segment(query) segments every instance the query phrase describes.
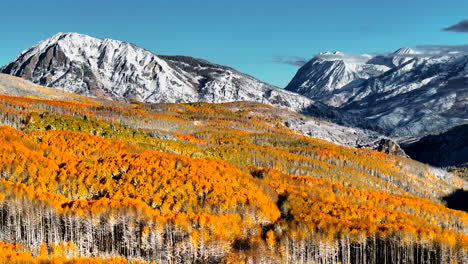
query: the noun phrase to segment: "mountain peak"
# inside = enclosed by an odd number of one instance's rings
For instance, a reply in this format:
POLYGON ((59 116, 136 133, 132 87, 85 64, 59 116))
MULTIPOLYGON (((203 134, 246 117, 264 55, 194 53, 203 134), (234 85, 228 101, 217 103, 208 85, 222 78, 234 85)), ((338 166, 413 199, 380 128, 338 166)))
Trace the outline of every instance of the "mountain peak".
POLYGON ((316 55, 313 59, 317 59, 325 61, 341 61, 347 64, 364 64, 369 60, 373 57, 372 56, 367 54, 360 55, 350 54, 338 51, 332 52, 326 51, 328 52, 322 52, 316 55))
MULTIPOLYGON (((89 40, 93 40, 97 41, 100 40, 100 39, 87 35, 74 32, 60 32, 45 40, 40 42, 39 44, 46 44, 50 45, 50 44, 59 42, 60 41, 74 41, 89 40)), ((75 43, 78 44, 80 43, 75 43)))
POLYGON ((401 48, 400 48, 392 53, 392 54, 397 55, 404 55, 409 54, 407 55, 414 54, 418 54, 420 53, 408 47, 403 47, 401 48))
POLYGON ((321 52, 317 55, 342 55, 345 53, 338 51, 333 51, 335 52, 328 51, 324 51, 326 52, 321 52))
POLYGON ((123 41, 106 38, 99 38, 91 36, 84 34, 73 32, 59 32, 51 37, 39 43, 31 48, 31 49, 35 48, 44 49, 48 48, 53 45, 58 45, 70 52, 70 49, 78 49, 86 51, 85 48, 104 46, 123 47, 124 46, 128 47, 131 46, 134 48, 138 48, 137 46, 131 43, 123 41))
POLYGON ((59 32, 57 33, 51 37, 49 38, 52 39, 56 39, 66 37, 91 37, 91 36, 75 32, 59 32))

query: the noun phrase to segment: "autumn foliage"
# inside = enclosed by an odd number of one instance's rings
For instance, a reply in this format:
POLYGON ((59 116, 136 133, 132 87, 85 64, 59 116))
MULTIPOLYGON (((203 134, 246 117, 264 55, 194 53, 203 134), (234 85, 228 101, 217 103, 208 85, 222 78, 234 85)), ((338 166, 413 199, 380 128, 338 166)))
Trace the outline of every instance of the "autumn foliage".
POLYGON ((23 263, 135 263, 141 262, 177 263, 400 263, 464 262, 468 260, 468 213, 447 209, 440 200, 443 195, 467 186, 466 182, 450 174, 441 175, 430 167, 407 159, 370 150, 345 147, 300 135, 286 127, 272 107, 249 103, 205 104, 112 104, 108 102, 47 100, 34 98, 0 96, 0 122, 8 126, 0 126, 0 242, 0 261, 23 263))

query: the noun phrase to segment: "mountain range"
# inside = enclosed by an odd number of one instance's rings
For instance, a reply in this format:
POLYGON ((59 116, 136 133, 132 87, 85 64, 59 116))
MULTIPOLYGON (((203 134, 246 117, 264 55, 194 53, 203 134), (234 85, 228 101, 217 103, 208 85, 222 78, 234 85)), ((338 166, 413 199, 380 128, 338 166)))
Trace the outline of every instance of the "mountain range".
POLYGON ((338 108, 361 118, 356 126, 365 127, 372 123, 371 129, 392 137, 415 137, 433 133, 440 133, 452 127, 466 123, 468 119, 468 56, 461 54, 424 54, 408 48, 401 48, 393 53, 379 56, 345 54, 340 52, 328 52, 317 55, 300 68, 286 89, 338 108))

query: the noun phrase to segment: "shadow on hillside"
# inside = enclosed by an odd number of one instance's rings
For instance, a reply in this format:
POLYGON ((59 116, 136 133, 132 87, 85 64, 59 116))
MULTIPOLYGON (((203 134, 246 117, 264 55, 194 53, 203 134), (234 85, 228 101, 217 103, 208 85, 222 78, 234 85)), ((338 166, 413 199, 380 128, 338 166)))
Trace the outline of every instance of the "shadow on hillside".
POLYGON ((461 210, 467 212, 468 212, 468 191, 467 191, 463 189, 458 189, 447 196, 443 197, 443 199, 446 203, 448 208, 457 210, 461 210))

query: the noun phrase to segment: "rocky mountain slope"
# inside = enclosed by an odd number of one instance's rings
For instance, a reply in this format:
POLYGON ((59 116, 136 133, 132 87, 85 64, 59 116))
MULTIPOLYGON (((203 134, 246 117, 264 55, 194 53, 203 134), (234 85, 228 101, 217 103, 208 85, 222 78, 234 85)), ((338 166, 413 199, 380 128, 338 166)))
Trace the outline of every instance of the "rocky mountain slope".
POLYGON ((31 82, 21 78, 5 74, 0 73, 0 95, 16 96, 21 97, 32 97, 48 99, 53 100, 71 100, 83 102, 95 102, 99 101, 103 103, 106 101, 98 98, 94 98, 88 97, 58 89, 48 87, 35 84, 31 82))
POLYGON ((439 134, 426 136, 415 142, 404 144, 404 148, 407 154, 414 159, 434 166, 443 167, 449 167, 468 168, 468 124, 464 124, 453 128, 446 132, 439 134))
POLYGON ((373 124, 372 129, 393 137, 426 135, 427 133, 442 132, 451 127, 465 123, 468 119, 468 112, 466 108, 468 101, 468 56, 461 54, 422 54, 408 48, 402 48, 391 54, 375 56, 346 54, 342 53, 323 53, 318 55, 301 68, 286 89, 292 91, 300 93, 312 99, 321 101, 329 105, 337 107, 356 116, 363 118, 354 125, 364 127, 373 124))

